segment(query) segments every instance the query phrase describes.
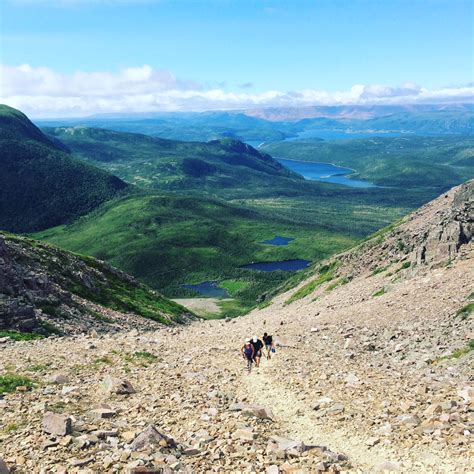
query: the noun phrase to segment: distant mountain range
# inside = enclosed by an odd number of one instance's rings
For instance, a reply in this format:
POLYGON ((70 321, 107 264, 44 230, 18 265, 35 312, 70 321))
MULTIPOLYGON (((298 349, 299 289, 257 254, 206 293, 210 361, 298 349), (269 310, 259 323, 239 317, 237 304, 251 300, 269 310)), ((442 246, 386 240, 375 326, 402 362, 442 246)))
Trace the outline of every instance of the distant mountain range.
POLYGON ((356 132, 372 136, 385 135, 389 132, 397 134, 442 135, 448 134, 472 135, 474 128, 474 104, 467 103, 452 105, 363 106, 306 107, 286 108, 269 108, 240 111, 185 112, 126 114, 103 114, 77 119, 51 120, 37 120, 41 127, 79 126, 145 134, 174 140, 201 141, 229 138, 247 142, 255 146, 266 143, 298 138, 310 132, 316 138, 320 132, 322 139, 328 135, 328 131, 337 132, 336 136, 349 137, 356 132))
POLYGON ((244 114, 249 116, 276 122, 281 121, 296 121, 308 118, 356 119, 363 120, 399 114, 410 113, 410 114, 434 112, 474 112, 474 104, 470 103, 463 104, 417 104, 395 105, 366 105, 318 106, 292 107, 273 107, 249 109, 244 111, 244 114))

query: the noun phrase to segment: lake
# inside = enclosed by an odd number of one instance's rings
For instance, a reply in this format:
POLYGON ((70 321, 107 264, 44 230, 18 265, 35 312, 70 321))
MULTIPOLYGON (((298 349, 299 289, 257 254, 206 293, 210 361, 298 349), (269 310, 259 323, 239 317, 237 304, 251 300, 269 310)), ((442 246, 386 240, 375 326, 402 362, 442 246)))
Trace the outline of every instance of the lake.
POLYGON ((296 271, 301 270, 308 267, 311 263, 310 261, 299 259, 291 260, 268 262, 260 262, 244 265, 238 268, 242 268, 268 272, 277 270, 290 271, 296 271))
POLYGON ((353 169, 341 167, 330 163, 312 162, 300 161, 276 158, 277 160, 286 167, 295 172, 303 176, 305 179, 344 185, 359 188, 364 188, 377 187, 376 185, 370 182, 361 180, 351 179, 347 176, 353 173, 353 169))
POLYGON ((275 236, 273 239, 267 240, 258 243, 262 244, 278 246, 284 246, 288 245, 288 243, 296 239, 292 238, 279 236, 275 236))
POLYGON ((205 297, 214 298, 228 298, 229 296, 226 290, 218 286, 218 282, 214 281, 207 281, 197 284, 185 284, 181 286, 184 288, 189 289, 194 291, 205 297))

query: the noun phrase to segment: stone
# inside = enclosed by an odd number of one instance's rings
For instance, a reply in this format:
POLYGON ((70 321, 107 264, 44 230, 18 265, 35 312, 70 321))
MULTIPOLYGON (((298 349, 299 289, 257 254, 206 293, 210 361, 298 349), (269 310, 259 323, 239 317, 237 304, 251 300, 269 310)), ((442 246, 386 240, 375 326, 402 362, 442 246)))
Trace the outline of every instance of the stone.
POLYGON ((85 458, 79 459, 75 458, 69 461, 69 464, 74 467, 81 467, 86 465, 94 461, 94 458, 92 457, 87 457, 89 458, 85 458))
POLYGON ((117 412, 115 410, 104 408, 99 408, 92 411, 92 415, 97 418, 103 419, 107 419, 111 418, 115 416, 117 412))
POLYGON ((247 428, 240 428, 234 433, 232 434, 233 438, 242 440, 247 441, 253 441, 255 437, 255 435, 252 430, 253 429, 247 428))
POLYGON ((279 474, 280 471, 277 465, 274 464, 269 466, 268 467, 266 471, 266 474, 279 474))
POLYGON ((371 437, 367 439, 365 443, 367 446, 372 447, 379 443, 380 442, 380 438, 375 437, 371 437))
POLYGON ((280 451, 284 453, 291 451, 299 454, 303 453, 306 449, 305 445, 302 441, 294 440, 278 436, 272 436, 269 441, 267 447, 267 452, 276 452, 280 451))
POLYGON ((68 378, 65 374, 57 373, 59 374, 54 374, 52 375, 48 378, 48 382, 54 384, 64 384, 69 382, 69 376, 68 378))
POLYGON ((359 379, 355 374, 351 373, 347 375, 344 380, 345 380, 346 384, 351 385, 355 385, 360 383, 359 379))
POLYGON ((45 412, 43 419, 43 431, 49 434, 56 436, 64 436, 72 433, 72 421, 69 415, 52 413, 53 412, 45 412))
POLYGON ((397 417, 397 421, 402 424, 407 425, 411 425, 416 426, 420 424, 420 419, 415 415, 401 415, 397 417))
POLYGON ((10 471, 5 461, 0 457, 0 474, 9 474, 10 472, 10 471))
POLYGON ((106 376, 102 383, 103 390, 110 394, 126 395, 135 393, 134 389, 130 382, 124 379, 120 379, 109 376, 106 376))
POLYGON ((463 398, 466 403, 470 403, 474 401, 474 387, 466 386, 458 390, 458 393, 459 397, 463 398))
POLYGON ((242 415, 246 417, 255 417, 259 419, 266 419, 273 420, 274 416, 271 410, 265 407, 258 405, 246 405, 242 410, 242 415))
POLYGON ((175 443, 173 439, 161 433, 157 430, 155 426, 149 425, 146 429, 139 434, 131 444, 131 450, 136 451, 142 449, 149 446, 167 446, 174 447, 175 443))

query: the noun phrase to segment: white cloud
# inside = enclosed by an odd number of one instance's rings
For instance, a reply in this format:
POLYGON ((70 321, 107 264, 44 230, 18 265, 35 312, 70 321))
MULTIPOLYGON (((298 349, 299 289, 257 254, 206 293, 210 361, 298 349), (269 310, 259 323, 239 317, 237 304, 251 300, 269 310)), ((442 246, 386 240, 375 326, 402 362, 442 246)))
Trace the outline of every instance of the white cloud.
POLYGON ((61 74, 45 67, 34 67, 26 64, 18 66, 0 66, 0 102, 13 106, 35 117, 58 116, 80 116, 101 112, 133 112, 189 110, 234 109, 258 107, 273 107, 321 105, 434 103, 471 101, 474 96, 474 85, 470 85, 432 90, 410 83, 395 87, 383 85, 354 85, 349 90, 332 92, 323 90, 311 89, 296 91, 282 91, 272 90, 256 93, 245 91, 238 87, 239 91, 227 91, 222 88, 206 88, 196 82, 180 80, 168 71, 153 68, 148 65, 126 68, 116 73, 106 72, 88 72, 78 71, 72 74, 61 74))

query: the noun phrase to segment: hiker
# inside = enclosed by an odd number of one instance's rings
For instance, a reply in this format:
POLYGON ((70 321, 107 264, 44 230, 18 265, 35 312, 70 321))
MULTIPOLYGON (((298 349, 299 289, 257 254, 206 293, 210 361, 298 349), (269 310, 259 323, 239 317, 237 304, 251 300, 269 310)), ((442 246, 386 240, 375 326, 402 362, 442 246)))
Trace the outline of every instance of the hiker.
POLYGON ((265 345, 267 359, 271 359, 271 354, 273 346, 273 339, 271 335, 269 335, 265 332, 263 336, 263 341, 265 345))
POLYGON ((254 350, 253 346, 250 341, 250 339, 245 339, 244 344, 241 349, 243 356, 247 361, 247 369, 250 374, 250 372, 254 357, 254 350))
POLYGON ((261 340, 255 335, 254 335, 252 339, 251 344, 253 346, 254 352, 253 358, 257 367, 259 367, 260 361, 260 360, 262 353, 263 344, 261 340))

